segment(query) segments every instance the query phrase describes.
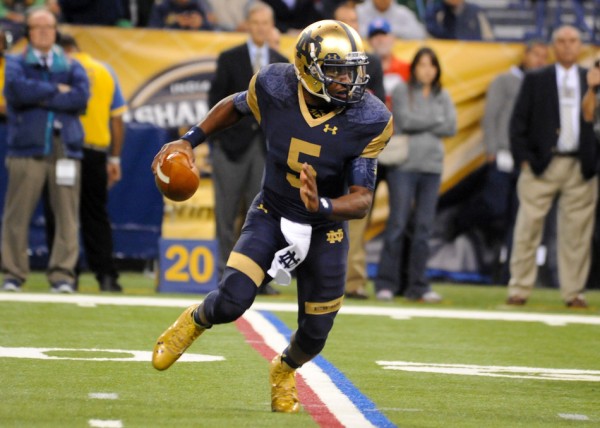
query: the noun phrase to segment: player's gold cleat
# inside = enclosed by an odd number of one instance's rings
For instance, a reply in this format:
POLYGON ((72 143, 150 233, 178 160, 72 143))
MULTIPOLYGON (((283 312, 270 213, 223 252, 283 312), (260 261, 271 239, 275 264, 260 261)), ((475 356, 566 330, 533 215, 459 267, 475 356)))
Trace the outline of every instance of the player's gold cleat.
POLYGON ((203 333, 206 329, 197 325, 193 319, 193 312, 199 305, 198 303, 187 308, 169 328, 158 338, 153 350, 152 363, 155 369, 160 370, 164 370, 170 367, 186 350, 191 345, 195 339, 203 333))
POLYGON ((288 364, 281 360, 281 355, 277 355, 270 363, 270 371, 269 375, 271 387, 271 396, 272 400, 271 405, 273 412, 293 413, 297 413, 300 408, 296 386, 295 375, 296 370, 291 368, 288 364))

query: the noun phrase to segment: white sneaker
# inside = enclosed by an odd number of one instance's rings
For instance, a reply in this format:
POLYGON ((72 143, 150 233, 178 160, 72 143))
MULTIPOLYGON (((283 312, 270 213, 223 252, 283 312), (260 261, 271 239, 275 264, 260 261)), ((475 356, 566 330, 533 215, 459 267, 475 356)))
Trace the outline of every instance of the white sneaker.
POLYGON ((383 289, 378 291, 376 295, 376 299, 382 301, 392 301, 394 297, 394 296, 391 290, 385 289, 383 289))
POLYGON ((21 288, 19 284, 14 281, 8 280, 6 281, 5 281, 2 287, 2 291, 9 292, 20 292, 21 288))
POLYGON ((429 291, 423 295, 420 300, 427 303, 438 303, 442 301, 442 296, 437 293, 434 291, 429 291))
POLYGON ((67 282, 58 282, 51 284, 50 292, 54 293, 72 294, 76 292, 75 291, 74 286, 67 282))

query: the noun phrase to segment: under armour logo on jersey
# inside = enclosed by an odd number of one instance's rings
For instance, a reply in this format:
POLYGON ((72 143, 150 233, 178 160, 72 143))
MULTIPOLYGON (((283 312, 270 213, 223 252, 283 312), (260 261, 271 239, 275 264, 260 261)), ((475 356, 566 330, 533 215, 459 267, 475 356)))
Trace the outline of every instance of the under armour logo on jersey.
POLYGON ((337 126, 330 127, 329 124, 326 124, 323 130, 323 132, 327 133, 327 132, 331 131, 332 135, 336 135, 338 130, 337 126))
POLYGON ((284 268, 289 270, 294 268, 300 263, 300 259, 296 258, 296 252, 292 251, 288 251, 283 254, 279 256, 278 260, 279 262, 284 268))
POLYGON ((261 203, 257 206, 257 210, 258 209, 264 212, 264 213, 268 213, 268 210, 264 207, 263 203, 261 203))
POLYGON ((327 232, 327 241, 332 244, 336 242, 342 242, 344 235, 343 228, 342 230, 341 228, 336 231, 331 231, 327 232))

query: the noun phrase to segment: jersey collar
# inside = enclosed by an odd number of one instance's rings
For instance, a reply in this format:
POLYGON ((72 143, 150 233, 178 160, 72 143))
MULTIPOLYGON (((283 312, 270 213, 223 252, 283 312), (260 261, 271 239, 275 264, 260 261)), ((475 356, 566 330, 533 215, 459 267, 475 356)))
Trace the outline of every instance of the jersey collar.
POLYGON ((320 125, 326 122, 342 111, 346 107, 338 107, 326 114, 318 118, 314 118, 309 111, 304 95, 302 88, 302 85, 299 81, 298 86, 298 96, 300 109, 302 114, 307 124, 311 127, 315 127, 320 125))

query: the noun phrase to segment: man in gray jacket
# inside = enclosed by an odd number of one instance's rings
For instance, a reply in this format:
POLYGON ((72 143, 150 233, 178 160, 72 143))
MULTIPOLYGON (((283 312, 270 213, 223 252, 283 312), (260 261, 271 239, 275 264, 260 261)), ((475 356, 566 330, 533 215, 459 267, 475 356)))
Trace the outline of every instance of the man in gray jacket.
POLYGON ((512 229, 515 220, 518 203, 516 192, 516 182, 519 174, 515 169, 510 147, 509 130, 509 124, 514 105, 525 73, 544 66, 548 63, 549 53, 547 45, 541 41, 531 41, 525 47, 524 55, 520 65, 511 67, 509 71, 501 74, 493 80, 487 92, 485 112, 482 123, 488 167, 487 176, 480 196, 486 199, 485 203, 476 202, 473 206, 469 205, 469 211, 473 214, 466 216, 463 220, 466 227, 472 227, 474 216, 485 219, 489 226, 491 218, 500 232, 502 245, 499 251, 505 251, 504 256, 500 255, 496 259, 506 262, 500 271, 498 280, 502 283, 508 283, 508 263, 512 238, 512 229), (481 209, 487 209, 488 213, 481 213, 481 209))
POLYGON ((497 245, 490 245, 490 250, 494 252, 492 260, 500 262, 492 273, 495 281, 506 284, 509 278, 508 265, 512 243, 512 231, 518 206, 516 187, 518 172, 515 168, 510 148, 509 124, 514 105, 525 73, 547 65, 549 53, 547 45, 542 41, 535 40, 526 44, 521 63, 498 75, 491 83, 487 91, 485 110, 482 121, 483 137, 487 161, 487 167, 480 185, 461 208, 452 228, 452 237, 471 231, 475 227, 490 233, 497 245))
POLYGON ((497 170, 506 173, 513 171, 512 157, 510 152, 509 129, 509 123, 512 111, 525 72, 545 66, 548 61, 548 49, 545 43, 540 41, 532 41, 526 45, 524 57, 520 65, 514 66, 508 71, 497 76, 492 82, 487 92, 486 105, 483 120, 484 141, 488 162, 495 164, 497 170))

